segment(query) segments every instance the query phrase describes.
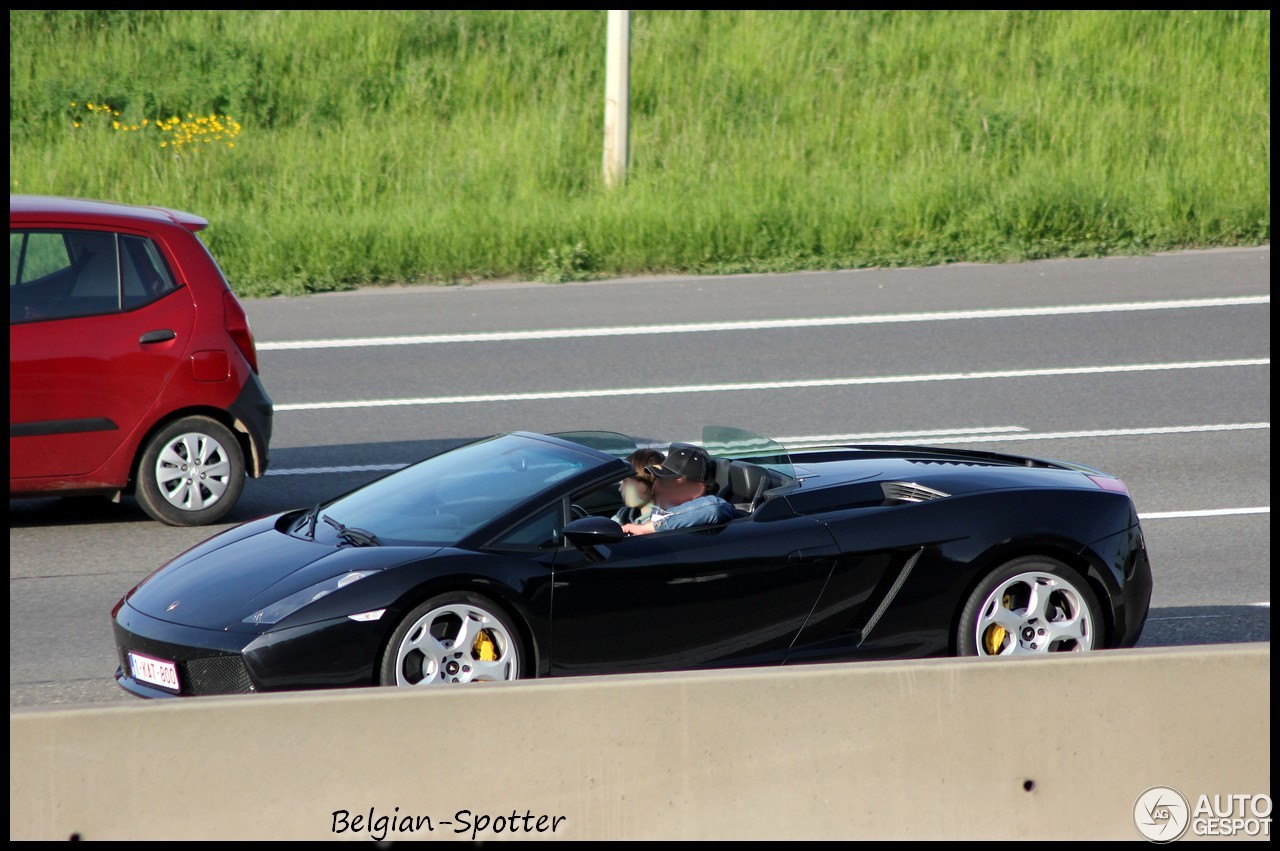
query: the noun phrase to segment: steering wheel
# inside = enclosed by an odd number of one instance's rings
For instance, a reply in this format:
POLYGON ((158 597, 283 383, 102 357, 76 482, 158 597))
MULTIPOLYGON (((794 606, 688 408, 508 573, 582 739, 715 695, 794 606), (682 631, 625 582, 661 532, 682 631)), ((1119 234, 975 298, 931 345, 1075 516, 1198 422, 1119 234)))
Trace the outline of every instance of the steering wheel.
POLYGON ((577 504, 570 504, 571 515, 576 519, 584 518, 590 516, 586 510, 577 504))

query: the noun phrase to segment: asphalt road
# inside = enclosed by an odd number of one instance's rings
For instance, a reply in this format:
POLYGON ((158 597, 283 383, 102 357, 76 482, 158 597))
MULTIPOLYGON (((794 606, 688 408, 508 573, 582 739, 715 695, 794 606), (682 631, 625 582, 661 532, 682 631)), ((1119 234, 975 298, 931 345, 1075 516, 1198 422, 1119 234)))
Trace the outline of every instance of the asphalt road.
MULTIPOLYGON (((502 431, 615 430, 651 440, 698 440, 702 424, 730 424, 800 444, 809 439, 960 445, 1078 461, 1113 472, 1127 482, 1142 516, 1155 574, 1153 608, 1143 645, 1269 641, 1270 255, 1267 247, 1110 259, 757 276, 648 278, 561 285, 517 284, 382 289, 245 302, 259 346, 263 379, 277 406, 270 475, 248 483, 232 522, 326 499, 461 441, 502 431)), ((109 609, 130 587, 166 560, 224 527, 179 530, 151 522, 133 502, 43 499, 10 502, 10 710, 134 701, 116 687, 109 609)))

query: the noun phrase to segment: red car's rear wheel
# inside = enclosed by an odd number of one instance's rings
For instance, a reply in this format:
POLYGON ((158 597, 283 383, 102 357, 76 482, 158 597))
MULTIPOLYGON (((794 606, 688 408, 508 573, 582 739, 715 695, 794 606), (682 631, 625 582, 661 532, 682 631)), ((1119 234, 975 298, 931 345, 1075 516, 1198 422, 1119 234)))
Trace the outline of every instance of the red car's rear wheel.
POLYGON ((172 422, 156 433, 147 445, 139 463, 135 492, 138 502, 148 515, 169 525, 192 526, 214 523, 223 518, 234 506, 244 486, 245 464, 242 448, 230 429, 213 419, 205 416, 188 416, 172 422))

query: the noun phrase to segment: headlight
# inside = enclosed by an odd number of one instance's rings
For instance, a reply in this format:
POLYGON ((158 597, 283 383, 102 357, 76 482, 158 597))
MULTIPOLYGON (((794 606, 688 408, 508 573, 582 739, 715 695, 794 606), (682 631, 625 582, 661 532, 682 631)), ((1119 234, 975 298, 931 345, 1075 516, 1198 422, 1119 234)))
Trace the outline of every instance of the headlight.
POLYGON ((334 591, 360 580, 377 571, 354 571, 328 579, 286 597, 243 619, 244 624, 274 624, 305 606, 326 596, 334 591))

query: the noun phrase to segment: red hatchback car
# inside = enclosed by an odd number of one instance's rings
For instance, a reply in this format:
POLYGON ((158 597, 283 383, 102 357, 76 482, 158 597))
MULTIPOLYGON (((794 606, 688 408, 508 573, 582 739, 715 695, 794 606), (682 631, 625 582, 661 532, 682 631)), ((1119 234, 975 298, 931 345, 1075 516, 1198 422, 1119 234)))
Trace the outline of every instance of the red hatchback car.
POLYGON ((261 476, 267 468, 273 406, 259 378, 255 344, 245 312, 197 233, 209 224, 201 217, 173 210, 67 198, 10 195, 10 497, 131 493, 149 516, 172 525, 192 526, 217 522, 231 510, 243 490, 245 475, 261 476))

